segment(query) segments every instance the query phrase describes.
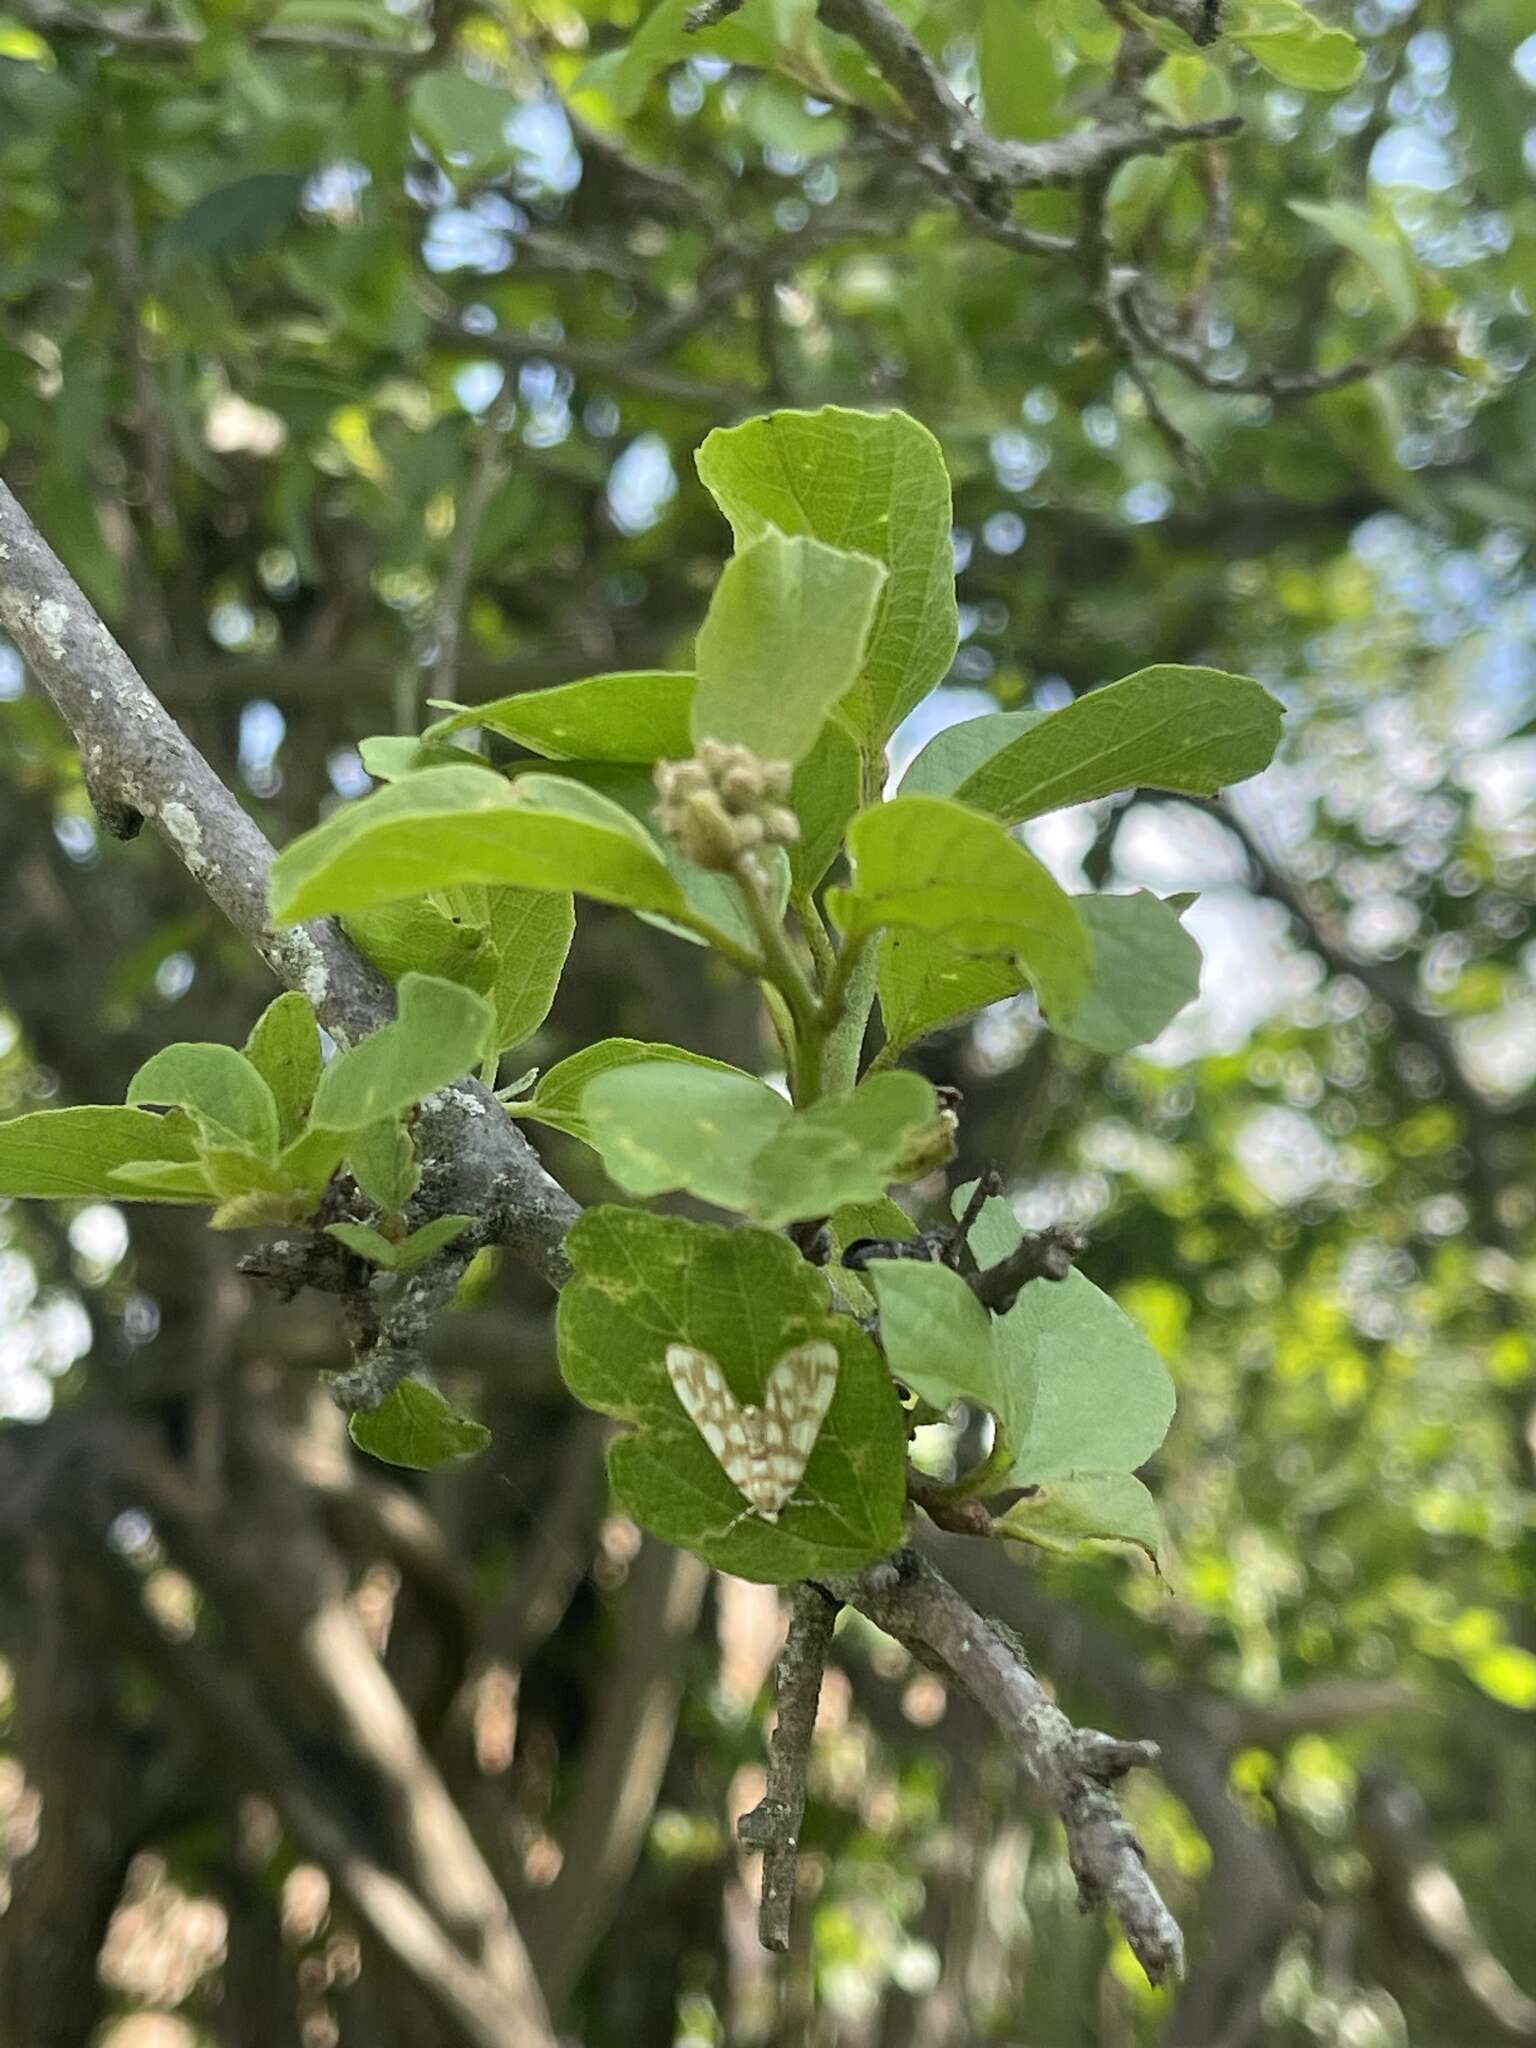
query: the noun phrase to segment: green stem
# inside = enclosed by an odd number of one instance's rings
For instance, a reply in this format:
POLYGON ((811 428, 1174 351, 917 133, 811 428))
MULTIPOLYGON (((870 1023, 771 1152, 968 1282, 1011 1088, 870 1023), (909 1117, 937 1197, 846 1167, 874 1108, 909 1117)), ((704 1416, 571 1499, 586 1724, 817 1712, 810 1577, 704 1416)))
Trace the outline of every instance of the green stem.
POLYGON ((792 902, 806 939, 823 994, 835 974, 837 957, 827 926, 810 891, 793 894, 792 902))
POLYGON ((859 1060, 876 993, 876 951, 866 938, 845 943, 824 1000, 826 1047, 823 1080, 828 1092, 839 1093, 851 1090, 859 1077, 859 1060))
POLYGON ((820 1091, 811 1047, 818 1031, 819 1013, 816 997, 786 930, 767 895, 756 860, 752 854, 743 855, 732 872, 762 955, 755 972, 778 992, 793 1023, 796 1052, 792 1077, 795 1099, 802 1104, 814 1099, 820 1091))

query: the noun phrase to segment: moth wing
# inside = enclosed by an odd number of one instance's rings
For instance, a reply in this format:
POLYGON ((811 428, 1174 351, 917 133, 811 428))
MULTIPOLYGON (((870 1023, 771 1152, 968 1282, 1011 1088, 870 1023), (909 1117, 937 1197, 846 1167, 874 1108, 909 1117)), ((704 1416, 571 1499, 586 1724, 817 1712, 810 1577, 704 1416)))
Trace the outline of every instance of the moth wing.
POLYGON ((769 1374, 764 1394, 760 1460, 776 1496, 775 1511, 793 1494, 808 1463, 835 1392, 840 1361, 836 1346, 827 1340, 817 1340, 795 1347, 781 1356, 769 1374))
POLYGON ((704 1350, 680 1344, 672 1344, 667 1347, 665 1363, 668 1375, 682 1405, 697 1428, 707 1436, 706 1422, 723 1428, 728 1422, 740 1422, 740 1407, 727 1385, 717 1360, 704 1350))

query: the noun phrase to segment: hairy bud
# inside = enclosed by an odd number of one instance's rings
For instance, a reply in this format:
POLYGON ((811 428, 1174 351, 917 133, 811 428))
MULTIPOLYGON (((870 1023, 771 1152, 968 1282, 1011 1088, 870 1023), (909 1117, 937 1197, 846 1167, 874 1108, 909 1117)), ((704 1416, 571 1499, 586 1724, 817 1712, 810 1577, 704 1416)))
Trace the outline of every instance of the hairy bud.
POLYGON ((708 869, 728 871, 759 848, 795 843, 801 834, 797 817, 784 802, 792 781, 792 764, 781 761, 764 762, 748 748, 705 737, 692 760, 657 763, 654 778, 659 800, 654 813, 663 829, 689 860, 708 869))

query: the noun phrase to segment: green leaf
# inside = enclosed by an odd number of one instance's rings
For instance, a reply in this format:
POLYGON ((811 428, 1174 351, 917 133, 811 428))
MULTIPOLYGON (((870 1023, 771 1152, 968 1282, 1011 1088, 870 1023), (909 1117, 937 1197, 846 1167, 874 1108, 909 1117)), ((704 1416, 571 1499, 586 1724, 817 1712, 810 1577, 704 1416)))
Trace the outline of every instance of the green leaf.
POLYGON ((309 1194, 311 1208, 347 1154, 347 1134, 318 1129, 307 1129, 281 1152, 278 1164, 285 1179, 298 1194, 309 1194))
POLYGON ((1242 46, 1270 74, 1286 84, 1306 90, 1340 91, 1354 84, 1364 68, 1364 55, 1356 41, 1343 30, 1323 26, 1298 0, 1232 0, 1222 22, 1226 37, 1242 46))
POLYGON ((1051 1552, 1070 1553, 1088 1540, 1121 1542, 1139 1547, 1159 1568, 1166 1541, 1158 1506, 1139 1479, 1124 1472, 1087 1472, 1052 1481, 1011 1505, 1003 1516, 993 1519, 993 1532, 1051 1552))
POLYGON ((427 1222, 394 1245, 394 1269, 401 1273, 408 1273, 418 1269, 451 1245, 475 1219, 465 1214, 446 1213, 427 1222))
POLYGON ((737 1070, 658 1062, 617 1067, 591 1081, 580 1102, 590 1141, 601 1154, 610 1177, 632 1194, 651 1196, 680 1189, 774 1225, 828 1214, 841 1203, 876 1200, 936 1123, 938 1108, 931 1085, 917 1075, 890 1073, 869 1078, 850 1095, 830 1098, 798 1113, 767 1084, 737 1070))
POLYGON ((328 1234, 357 1256, 384 1270, 392 1270, 396 1265, 397 1246, 374 1227, 360 1223, 343 1221, 329 1224, 325 1227, 328 1234))
POLYGON ((1165 1365, 1148 1341, 1112 1299, 1075 1270, 1063 1282, 1035 1281, 1024 1288, 1009 1315, 997 1320, 1019 1352, 1033 1358, 1039 1387, 1030 1435, 1019 1456, 1018 1473, 1026 1483, 1065 1477, 1081 1471, 1133 1470, 1150 1458, 1165 1436, 1174 1411, 1174 1388, 1165 1365))
POLYGON ((601 1074, 641 1064, 671 1062, 736 1076, 741 1070, 663 1042, 652 1043, 625 1038, 601 1040, 553 1066, 542 1075, 531 1097, 508 1104, 508 1113, 549 1125, 585 1142, 593 1143, 582 1104, 587 1086, 601 1074))
POLYGON ((447 766, 484 766, 482 757, 467 748, 433 744, 406 736, 380 735, 363 739, 358 746, 364 770, 377 781, 391 782, 401 780, 407 775, 447 766))
POLYGON ((898 1050, 914 1043, 935 1030, 989 1004, 1020 993, 1026 978, 1007 959, 966 957, 924 931, 891 931, 880 939, 877 963, 877 988, 886 1035, 898 1050))
POLYGON ((415 1379, 403 1381, 375 1411, 352 1415, 348 1431, 356 1446, 383 1462, 416 1469, 431 1469, 451 1461, 480 1453, 492 1442, 490 1430, 454 1410, 436 1390, 415 1379))
POLYGON ((277 1108, 280 1144, 287 1145, 303 1130, 323 1064, 320 1034, 312 1006, 304 995, 289 991, 275 999, 256 1022, 245 1044, 244 1055, 269 1086, 277 1108))
POLYGON ((499 733, 540 756, 553 759, 650 763, 658 760, 687 758, 692 752, 690 717, 696 684, 691 672, 637 671, 604 674, 539 691, 517 693, 482 705, 457 708, 427 728, 423 740, 435 744, 455 732, 477 727, 499 733))
MULTIPOLYGON (((1035 1373, 1036 1393, 1027 1439, 1018 1446, 1013 1472, 1017 1483, 1038 1483, 1086 1472, 1129 1471, 1144 1463, 1162 1443, 1174 1411, 1174 1388, 1165 1364, 1141 1332, 1107 1295, 1076 1269, 1060 1282, 1037 1280, 1024 1287, 1012 1311, 993 1321, 995 1340, 1010 1353, 1018 1369, 1035 1373)), ((1007 1201, 995 1198, 987 1202, 969 1240, 980 1265, 987 1266, 1010 1254, 1023 1235, 1007 1201)), ((952 1197, 956 1215, 963 1209, 969 1190, 961 1187, 952 1197)))
MULTIPOLYGON (((692 919, 708 922, 748 949, 756 951, 756 935, 746 915, 738 886, 730 876, 701 868, 684 857, 673 842, 660 836, 654 825, 656 793, 650 773, 635 764, 586 762, 567 764, 566 774, 622 809, 665 864, 692 919)), ((765 871, 768 898, 776 916, 781 915, 788 897, 790 870, 783 848, 766 848, 758 857, 765 871)), ((641 919, 696 945, 708 943, 696 930, 663 913, 641 910, 641 919)))
POLYGON ((274 863, 272 883, 273 918, 289 924, 317 915, 358 910, 464 883, 505 883, 546 890, 575 890, 601 900, 675 916, 687 910, 682 892, 652 839, 619 806, 568 779, 541 774, 522 776, 513 786, 488 769, 446 768, 392 785, 341 811, 285 848, 274 863))
POLYGON ((1062 81, 1055 67, 1053 43, 1032 13, 1014 0, 982 0, 978 56, 985 120, 992 133, 1004 139, 1030 141, 1053 137, 1065 125, 1061 113, 1062 81))
POLYGON ((1028 1482, 1018 1474, 1018 1461, 1028 1443, 1038 1384, 1031 1358, 1000 1338, 999 1327, 961 1275, 942 1265, 911 1260, 875 1260, 864 1272, 878 1299, 880 1340, 893 1375, 941 1412, 963 1398, 990 1410, 997 1423, 999 1459, 995 1490, 1028 1482))
POLYGON ((528 1039, 548 1015, 574 935, 574 905, 569 893, 466 884, 444 892, 438 900, 417 899, 352 914, 343 921, 349 934, 392 981, 412 969, 449 979, 486 997, 495 1013, 483 1053, 491 1056, 528 1039))
POLYGON ((179 1043, 164 1048, 142 1066, 130 1081, 125 1100, 131 1105, 170 1105, 188 1111, 208 1141, 245 1146, 272 1160, 279 1146, 279 1115, 272 1089, 249 1059, 231 1047, 217 1044, 179 1043))
POLYGON ((778 1234, 750 1228, 719 1229, 638 1211, 607 1207, 588 1211, 566 1241, 577 1273, 561 1296, 558 1319, 561 1368, 576 1399, 635 1427, 609 1450, 609 1470, 618 1500, 646 1527, 740 1577, 782 1583, 818 1573, 857 1569, 897 1548, 903 1530, 905 1424, 892 1384, 868 1337, 850 1317, 829 1314, 826 1279, 778 1234), (787 1349, 814 1339, 834 1343, 840 1360, 836 1390, 799 1487, 773 1526, 750 1512, 684 1410, 666 1373, 665 1355, 671 1342, 702 1349, 715 1358, 738 1401, 760 1401, 772 1366, 787 1349))
POLYGON ((1515 1644, 1499 1643, 1479 1652, 1469 1660, 1467 1667, 1470 1676, 1482 1691, 1502 1704, 1519 1711, 1536 1711, 1536 1654, 1515 1644))
POLYGON ((446 1214, 429 1222, 400 1240, 391 1240, 371 1226, 350 1222, 339 1222, 326 1226, 327 1232, 359 1256, 382 1269, 404 1274, 419 1268, 459 1236, 473 1219, 462 1214, 446 1214))
POLYGON ((411 87, 407 103, 413 127, 443 164, 459 168, 474 180, 515 163, 519 150, 507 137, 508 122, 518 109, 519 101, 509 92, 470 77, 454 65, 426 72, 411 87))
POLYGON ((718 1206, 745 1212, 751 1207, 751 1167, 757 1153, 793 1115, 789 1102, 759 1079, 738 1070, 706 1068, 689 1063, 657 1062, 617 1067, 597 1076, 585 1088, 580 1105, 590 1142, 600 1153, 611 1179, 632 1194, 648 1197, 682 1188, 718 1206))
POLYGON ((311 1121, 317 1128, 359 1132, 380 1121, 401 1115, 435 1090, 457 1080, 477 1066, 493 1020, 492 1008, 472 991, 437 977, 407 972, 398 984, 398 1018, 333 1059, 316 1091, 311 1121))
POLYGON ((1385 297, 1403 333, 1417 324, 1423 310, 1417 265, 1411 247, 1389 212, 1376 216, 1359 206, 1343 201, 1324 203, 1293 199, 1287 202, 1292 212, 1317 227, 1366 266, 1385 297))
MULTIPOLYGON (((578 89, 607 91, 618 113, 628 116, 637 112, 652 81, 674 63, 698 53, 699 39, 684 26, 693 0, 659 0, 624 49, 607 54, 584 68, 576 82, 578 89)), ((799 38, 808 33, 814 14, 814 0, 794 0, 787 10, 781 0, 744 0, 743 6, 709 30, 709 55, 762 70, 771 70, 783 44, 793 38, 797 23, 799 38), (785 13, 792 17, 787 35, 785 13)))
POLYGON ((551 1009, 574 936, 575 918, 573 901, 569 893, 502 888, 485 891, 486 931, 493 951, 494 971, 486 992, 495 1017, 486 1051, 495 1054, 524 1043, 539 1029, 551 1009))
POLYGON ((826 722, 813 748, 797 763, 788 800, 800 823, 800 839, 787 850, 792 891, 800 896, 815 891, 840 852, 848 823, 861 804, 863 765, 858 742, 837 717, 826 722))
POLYGON ((1035 710, 989 713, 945 727, 931 738, 908 766, 899 785, 901 795, 926 794, 952 797, 968 778, 1012 741, 1037 727, 1048 714, 1035 710))
POLYGON ((747 745, 763 759, 797 761, 810 752, 833 708, 852 689, 860 673, 880 591, 887 579, 883 564, 867 555, 839 551, 805 536, 789 538, 771 528, 740 549, 724 568, 696 643, 698 685, 691 710, 694 742, 709 738, 747 745))
POLYGON ((730 522, 739 548, 748 546, 771 527, 875 558, 888 568, 859 682, 843 703, 848 720, 872 755, 947 672, 957 641, 949 479, 938 444, 915 420, 900 412, 874 414, 829 407, 816 412, 780 411, 708 435, 697 455, 698 473, 730 522))
POLYGON ((1156 1038, 1174 1016, 1198 995, 1202 960, 1199 946, 1184 928, 1174 908, 1142 890, 1130 895, 1092 895, 1074 898, 1093 949, 1093 979, 1084 997, 1070 1015, 1052 1018, 1051 1028, 1058 1034, 1107 1054, 1117 1054, 1156 1038))
POLYGON ((213 256, 245 256, 273 240, 297 217, 306 177, 289 171, 265 171, 228 183, 204 195, 161 230, 154 245, 154 266, 167 269, 187 261, 213 256))
POLYGON ((826 1216, 845 1203, 875 1203, 891 1182, 910 1177, 909 1162, 925 1134, 935 1127, 939 1107, 931 1084, 913 1073, 890 1072, 866 1078, 851 1094, 824 1099, 792 1115, 768 1139, 751 1160, 745 1208, 762 1223, 773 1225, 826 1216))
POLYGON ((227 1200, 235 1196, 258 1195, 272 1197, 282 1210, 286 1210, 292 1190, 277 1161, 265 1158, 242 1146, 209 1146, 203 1153, 201 1162, 208 1184, 221 1199, 227 1200))
POLYGON ((1073 903, 1040 863, 999 824, 953 801, 928 796, 900 797, 859 814, 849 831, 848 845, 854 866, 853 886, 828 892, 828 906, 850 940, 882 928, 903 927, 928 932, 955 954, 1008 960, 1028 977, 1047 1013, 1074 1010, 1088 984, 1091 960, 1088 939, 1073 903))
POLYGON ((494 961, 484 926, 450 915, 437 901, 423 897, 382 904, 347 914, 342 921, 346 932, 381 972, 397 983, 406 972, 416 971, 440 977, 485 994, 494 972, 494 961))
POLYGON ((1251 679, 1205 668, 1157 665, 1089 693, 1019 734, 966 776, 953 794, 1008 825, 1127 789, 1150 787, 1205 796, 1260 771, 1270 761, 1280 738, 1282 710, 1276 700, 1251 679))
POLYGON ((378 1209, 392 1215, 401 1211, 417 1190, 422 1176, 409 1133, 390 1117, 363 1130, 350 1133, 347 1138, 347 1162, 361 1191, 378 1209))
POLYGON ((201 1159, 189 1162, 133 1160, 109 1171, 107 1192, 115 1201, 136 1200, 213 1202, 217 1198, 201 1159))
POLYGON ((0 1122, 0 1196, 45 1199, 71 1199, 98 1195, 115 1201, 207 1199, 206 1193, 168 1175, 163 1181, 153 1167, 198 1174, 193 1133, 184 1119, 116 1106, 86 1106, 33 1112, 0 1122))

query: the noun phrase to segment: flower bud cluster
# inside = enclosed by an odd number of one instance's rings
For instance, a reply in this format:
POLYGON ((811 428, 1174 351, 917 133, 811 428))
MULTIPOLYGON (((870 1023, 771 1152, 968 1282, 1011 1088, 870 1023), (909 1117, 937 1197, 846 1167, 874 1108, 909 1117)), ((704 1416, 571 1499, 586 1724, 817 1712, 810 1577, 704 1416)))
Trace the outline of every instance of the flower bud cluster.
POLYGON ((793 765, 784 761, 763 761, 747 747, 705 738, 692 760, 657 763, 654 776, 659 799, 654 816, 686 857, 703 868, 724 871, 734 869, 743 857, 765 847, 793 844, 800 836, 799 821, 787 804, 793 765))

